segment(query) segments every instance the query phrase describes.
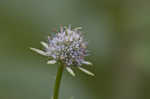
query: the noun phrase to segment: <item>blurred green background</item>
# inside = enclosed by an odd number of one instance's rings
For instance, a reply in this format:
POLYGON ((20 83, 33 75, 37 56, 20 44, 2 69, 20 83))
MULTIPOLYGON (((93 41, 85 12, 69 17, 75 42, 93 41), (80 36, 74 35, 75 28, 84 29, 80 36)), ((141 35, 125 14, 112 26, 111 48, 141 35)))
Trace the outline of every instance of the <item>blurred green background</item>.
POLYGON ((72 24, 73 27, 82 26, 89 43, 89 48, 91 51, 89 59, 95 65, 92 67, 87 67, 87 69, 95 73, 96 77, 90 77, 76 69, 77 76, 75 77, 70 76, 66 71, 64 73, 61 88, 60 99, 81 99, 150 99, 150 53, 150 4, 149 0, 0 0, 0 99, 50 99, 53 93, 53 88, 57 67, 56 65, 48 65, 45 63, 47 59, 30 51, 29 47, 41 48, 40 41, 46 40, 47 35, 60 25, 65 25, 72 24))

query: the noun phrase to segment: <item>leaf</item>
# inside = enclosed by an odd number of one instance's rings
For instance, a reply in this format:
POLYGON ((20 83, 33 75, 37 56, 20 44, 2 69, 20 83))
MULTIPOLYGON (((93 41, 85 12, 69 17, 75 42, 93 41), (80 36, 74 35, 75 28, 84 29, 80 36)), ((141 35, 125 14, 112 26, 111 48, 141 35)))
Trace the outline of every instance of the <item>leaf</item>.
POLYGON ((80 70, 89 75, 94 76, 95 76, 93 73, 83 68, 79 67, 78 66, 79 70, 80 70))
POLYGON ((51 60, 46 63, 48 64, 55 64, 56 62, 56 60, 51 60))
POLYGON ((66 67, 66 70, 73 76, 75 76, 75 74, 73 70, 69 67, 66 67))
POLYGON ((34 48, 30 48, 31 50, 35 52, 44 56, 47 56, 47 53, 41 50, 34 48))
POLYGON ((42 41, 40 42, 47 50, 48 48, 48 44, 42 41))
POLYGON ((93 65, 91 62, 87 61, 82 61, 83 64, 89 65, 93 65))

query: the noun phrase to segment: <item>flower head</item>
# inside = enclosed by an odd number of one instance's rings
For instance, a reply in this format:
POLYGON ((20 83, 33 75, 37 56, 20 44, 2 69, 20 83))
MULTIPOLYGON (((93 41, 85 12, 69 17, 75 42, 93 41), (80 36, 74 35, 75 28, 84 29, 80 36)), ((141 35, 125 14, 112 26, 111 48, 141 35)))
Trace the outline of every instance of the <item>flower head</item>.
POLYGON ((79 30, 81 29, 80 27, 72 29, 71 30, 71 26, 67 27, 60 27, 60 31, 56 33, 53 37, 48 37, 48 42, 46 43, 42 41, 41 43, 44 47, 45 48, 44 51, 34 48, 32 48, 30 49, 40 54, 51 58, 52 59, 47 62, 49 64, 54 64, 59 62, 63 63, 66 67, 67 71, 73 75, 74 77, 75 75, 75 74, 71 68, 72 66, 76 66, 77 67, 82 71, 88 74, 93 76, 94 74, 82 68, 82 64, 92 65, 93 64, 85 60, 85 56, 89 55, 88 54, 87 46, 87 42, 84 39, 82 32, 79 30))

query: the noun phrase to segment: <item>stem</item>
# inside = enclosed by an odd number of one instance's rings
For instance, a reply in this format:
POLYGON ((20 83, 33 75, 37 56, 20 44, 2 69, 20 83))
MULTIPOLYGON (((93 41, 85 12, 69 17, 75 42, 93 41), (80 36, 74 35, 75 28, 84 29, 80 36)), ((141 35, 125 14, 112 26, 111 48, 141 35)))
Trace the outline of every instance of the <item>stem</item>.
POLYGON ((59 95, 60 84, 62 76, 63 70, 64 70, 64 66, 62 64, 61 62, 61 64, 58 68, 56 78, 55 84, 54 91, 53 99, 58 99, 59 95))

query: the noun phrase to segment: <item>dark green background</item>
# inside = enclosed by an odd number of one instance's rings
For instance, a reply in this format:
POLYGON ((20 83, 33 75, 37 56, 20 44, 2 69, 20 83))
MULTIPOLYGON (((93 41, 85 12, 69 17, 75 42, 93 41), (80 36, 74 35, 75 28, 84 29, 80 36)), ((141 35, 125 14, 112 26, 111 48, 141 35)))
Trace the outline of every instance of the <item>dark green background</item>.
POLYGON ((48 34, 61 25, 65 25, 72 24, 73 27, 81 26, 89 43, 89 47, 91 54, 88 58, 94 65, 90 67, 83 66, 97 75, 94 77, 90 77, 76 69, 77 76, 75 77, 70 76, 66 71, 64 72, 61 89, 60 99, 131 99, 150 99, 150 32, 150 4, 149 0, 0 0, 0 99, 49 99, 51 98, 57 67, 56 65, 47 65, 46 63, 47 59, 37 54, 30 51, 29 47, 41 48, 40 41, 46 40, 48 34))

